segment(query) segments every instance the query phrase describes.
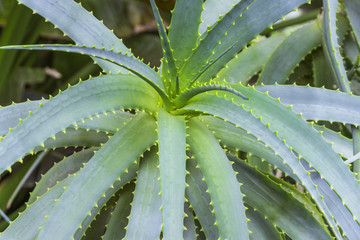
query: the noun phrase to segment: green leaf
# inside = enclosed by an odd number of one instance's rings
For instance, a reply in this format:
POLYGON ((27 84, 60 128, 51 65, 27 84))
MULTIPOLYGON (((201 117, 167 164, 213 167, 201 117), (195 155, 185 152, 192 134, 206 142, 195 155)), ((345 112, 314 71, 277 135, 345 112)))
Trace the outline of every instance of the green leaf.
POLYGON ((323 48, 325 55, 330 67, 331 72, 339 88, 344 92, 351 92, 350 86, 347 77, 342 57, 340 53, 340 46, 337 38, 336 25, 336 13, 338 4, 338 0, 323 0, 324 17, 323 22, 323 48))
POLYGON ((6 135, 9 131, 10 128, 14 128, 19 123, 19 119, 23 119, 27 117, 29 114, 29 112, 32 112, 38 109, 41 103, 46 103, 45 99, 40 101, 29 101, 21 103, 14 104, 4 107, 0 107, 0 136, 6 135))
POLYGON ((70 156, 55 164, 47 173, 43 175, 41 179, 36 185, 36 186, 32 192, 28 201, 28 204, 32 205, 31 204, 36 201, 36 199, 46 193, 49 189, 53 187, 59 182, 78 171, 83 165, 85 163, 94 155, 94 151, 98 149, 94 148, 91 148, 74 154, 70 156))
POLYGON ((300 182, 297 177, 289 166, 283 163, 283 159, 276 155, 275 152, 260 141, 254 136, 250 134, 243 129, 236 126, 230 123, 214 117, 208 116, 201 116, 200 119, 209 129, 220 142, 224 147, 236 150, 244 151, 255 155, 265 160, 270 163, 275 167, 281 169, 284 173, 288 175, 298 182, 300 182))
MULTIPOLYGON (((324 200, 337 223, 341 227, 344 234, 350 239, 356 239, 360 231, 360 227, 359 223, 354 220, 353 215, 349 211, 346 206, 343 205, 342 201, 336 193, 335 193, 324 179, 322 179, 318 173, 311 173, 311 177, 313 182, 317 185, 319 192, 324 196, 324 200)), ((304 161, 302 163, 308 171, 310 169, 308 164, 304 161)))
POLYGON ((186 128, 184 116, 174 116, 160 108, 158 115, 158 136, 159 146, 160 170, 161 202, 163 229, 164 238, 179 239, 183 239, 183 232, 184 228, 183 223, 184 216, 185 188, 186 162, 186 128))
POLYGON ((251 232, 250 237, 251 240, 255 240, 259 239, 266 240, 283 240, 281 234, 271 222, 267 219, 260 213, 248 205, 246 205, 247 210, 246 211, 246 215, 249 220, 250 220, 248 224, 251 232))
POLYGON ((72 174, 63 181, 58 183, 44 195, 36 200, 36 201, 27 207, 27 209, 18 216, 15 221, 11 222, 10 226, 6 230, 0 234, 0 239, 3 240, 16 239, 31 240, 36 239, 40 227, 44 224, 46 220, 46 216, 53 208, 55 204, 55 200, 59 198, 64 192, 64 188, 70 184, 74 177, 72 174))
POLYGON ((342 156, 346 158, 351 158, 353 155, 353 145, 352 140, 345 137, 339 132, 335 132, 325 127, 318 125, 314 125, 314 128, 320 132, 325 140, 330 143, 331 143, 334 150, 342 156))
MULTIPOLYGON (((159 195, 160 192, 159 171, 158 167, 159 161, 156 147, 149 152, 145 153, 144 158, 141 160, 139 172, 136 184, 135 194, 132 206, 128 224, 126 228, 126 234, 125 239, 150 239, 148 240, 159 239, 161 230, 162 218, 160 209, 161 205, 161 199, 159 195)), ((109 237, 108 240, 116 239, 116 235, 112 235, 113 237, 109 237)), ((116 222, 114 219, 113 228, 117 228, 116 222)))
POLYGON ((102 238, 104 240, 123 239, 126 233, 125 229, 127 225, 133 199, 134 195, 133 194, 135 186, 134 182, 129 184, 131 185, 125 187, 120 191, 119 198, 116 203, 116 206, 113 211, 105 232, 102 238))
POLYGON ((315 48, 321 44, 322 36, 321 26, 320 21, 316 20, 311 23, 305 25, 288 36, 276 49, 268 60, 262 71, 260 75, 259 82, 268 85, 276 83, 284 83, 287 79, 290 74, 299 63, 309 53, 315 48), (291 54, 287 53, 291 52, 291 54))
POLYGON ((325 120, 346 123, 350 123, 356 125, 360 125, 360 97, 358 96, 322 88, 315 88, 303 86, 276 85, 278 86, 265 86, 257 87, 256 89, 262 92, 268 92, 269 95, 275 98, 280 98, 281 102, 287 105, 291 105, 294 111, 298 113, 302 113, 302 117, 305 119, 318 120, 325 120))
POLYGON ((177 77, 177 69, 175 64, 175 60, 173 55, 173 51, 171 48, 169 40, 161 17, 158 9, 154 1, 155 0, 150 0, 151 5, 155 18, 157 26, 163 51, 164 59, 164 64, 162 67, 162 77, 164 82, 167 81, 168 87, 170 87, 169 91, 170 95, 175 95, 179 90, 179 80, 177 77))
POLYGON ((43 44, 41 45, 20 45, 6 46, 0 47, 0 49, 11 49, 34 50, 47 50, 69 52, 83 54, 103 59, 110 62, 120 66, 128 70, 141 78, 156 89, 162 92, 163 86, 158 74, 152 69, 148 66, 143 63, 139 60, 135 58, 130 57, 120 52, 114 52, 116 51, 95 48, 91 48, 86 46, 66 45, 54 44, 43 44))
POLYGON ((265 124, 269 124, 270 129, 277 132, 278 136, 286 141, 286 144, 299 154, 303 158, 319 173, 321 177, 325 179, 334 190, 341 198, 344 205, 346 205, 353 215, 355 220, 360 219, 360 210, 355 203, 360 201, 360 185, 348 167, 343 162, 340 156, 333 151, 331 145, 322 140, 321 136, 314 128, 298 115, 292 113, 290 108, 281 104, 276 100, 269 97, 265 94, 255 91, 251 88, 247 88, 239 86, 238 90, 243 92, 250 91, 247 94, 253 93, 253 97, 246 101, 240 99, 236 99, 237 104, 243 104, 246 109, 251 110, 252 114, 257 117, 261 117, 261 121, 265 124), (297 128, 289 128, 285 127, 290 121, 293 126, 297 126, 297 128), (344 181, 338 181, 341 177, 344 181), (331 161, 331 168, 328 166, 331 161))
POLYGON ((197 162, 207 184, 213 205, 216 218, 216 224, 218 225, 220 238, 225 239, 249 239, 249 231, 247 227, 247 219, 245 215, 245 209, 242 203, 242 194, 239 185, 236 180, 235 174, 223 150, 209 130, 200 121, 191 118, 188 123, 188 131, 189 137, 187 138, 192 155, 197 162), (222 187, 226 184, 226 188, 222 187), (238 226, 235 228, 232 226, 238 226))
MULTIPOLYGON (((226 35, 233 25, 237 25, 240 20, 243 13, 254 0, 244 0, 235 5, 234 5, 232 9, 222 18, 213 26, 211 30, 207 32, 206 36, 201 39, 197 47, 193 51, 190 57, 183 66, 179 73, 181 79, 191 79, 196 73, 201 71, 202 67, 206 65, 209 61, 211 54, 215 54, 213 52, 208 50, 216 49, 214 48, 221 43, 221 39, 226 35)), ((227 49, 224 47, 223 51, 227 49)), ((230 47, 231 45, 227 46, 230 47)))
POLYGON ((228 82, 235 83, 241 83, 245 85, 250 78, 262 69, 263 66, 269 57, 280 43, 282 42, 286 35, 279 34, 259 41, 250 46, 247 50, 246 48, 233 59, 227 63, 226 67, 221 70, 217 75, 217 79, 224 79, 228 82))
POLYGON ((350 24, 353 30, 355 36, 357 40, 358 45, 360 48, 360 25, 358 24, 360 21, 360 2, 357 0, 345 0, 344 3, 345 3, 345 7, 348 17, 350 21, 350 24))
MULTIPOLYGON (((275 1, 270 4, 267 0, 255 0, 250 4, 248 9, 244 11, 242 15, 235 24, 228 30, 226 35, 221 39, 221 43, 216 48, 214 52, 207 61, 210 61, 220 55, 226 50, 230 48, 235 42, 236 44, 221 59, 215 63, 203 74, 199 80, 199 82, 205 82, 211 79, 242 49, 253 39, 265 29, 276 21, 297 8, 302 4, 308 2, 308 0, 281 0, 275 1), (258 14, 265 12, 267 14, 258 14)), ((199 70, 196 68, 192 68, 192 63, 199 60, 190 58, 184 67, 187 65, 188 73, 183 72, 186 75, 199 70)), ((208 56, 209 52, 206 52, 205 55, 208 56)), ((225 17, 221 18, 225 20, 225 17)))
MULTIPOLYGON (((286 110, 286 107, 278 103, 274 103, 272 99, 260 94, 252 89, 233 84, 232 86, 241 91, 248 92, 250 100, 242 100, 249 104, 254 109, 250 111, 245 108, 245 103, 239 103, 240 99, 237 99, 237 104, 218 96, 207 94, 202 94, 195 97, 182 109, 176 112, 183 113, 190 111, 196 111, 217 116, 238 126, 244 129, 262 141, 275 151, 275 154, 279 155, 292 170, 309 192, 321 210, 337 236, 340 236, 336 225, 315 186, 311 181, 306 171, 284 141, 279 138, 279 133, 288 122, 296 123, 299 127, 307 123, 297 115, 293 114, 290 109, 286 110), (282 123, 280 128, 278 125, 276 130, 270 129, 268 125, 264 125, 262 118, 268 119, 267 116, 282 123), (260 118, 255 115, 253 115, 257 108, 261 108, 263 114, 260 118), (290 111, 288 114, 280 113, 279 115, 279 111, 290 111), (254 101, 260 105, 252 104, 254 101)), ((306 155, 312 155, 306 160, 314 159, 316 165, 319 165, 319 157, 324 161, 330 158, 335 158, 340 169, 344 169, 342 174, 349 178, 352 185, 352 190, 358 187, 353 177, 344 164, 337 159, 339 156, 332 155, 334 153, 329 145, 325 144, 320 136, 318 141, 313 140, 318 135, 304 130, 310 127, 310 125, 306 125, 301 128, 291 129, 298 132, 293 135, 286 138, 293 137, 293 138, 301 136, 307 138, 303 144, 306 144, 306 155), (319 152, 319 148, 328 150, 319 152), (325 156, 319 156, 315 158, 314 155, 327 155, 325 156), (310 151, 313 147, 317 150, 310 151), (315 141, 310 143, 309 139, 315 141), (308 137, 313 134, 313 138, 308 137)), ((344 187, 339 192, 347 192, 345 197, 358 198, 353 190, 350 194, 348 186, 344 187)), ((336 181, 335 177, 330 177, 329 181, 336 181)), ((350 198, 349 205, 355 204, 350 198)), ((328 166, 325 163, 323 167, 328 166)), ((324 169, 325 172, 330 170, 324 169)))
POLYGON ((149 115, 144 113, 139 115, 130 122, 109 140, 94 156, 77 174, 62 196, 58 199, 52 212, 48 215, 47 219, 38 236, 38 239, 70 239, 74 234, 92 208, 96 206, 97 202, 101 199, 108 189, 113 187, 114 182, 119 181, 123 172, 148 148, 155 142, 156 138, 155 130, 156 126, 155 120, 149 115), (64 219, 62 223, 58 223, 58 219, 64 219), (142 138, 137 137, 140 133, 142 138), (94 178, 95 174, 98 177, 94 178))
MULTIPOLYGON (((18 0, 18 2, 23 4, 30 8, 35 12, 41 15, 61 30, 78 44, 80 45, 93 46, 97 48, 104 48, 108 50, 112 50, 117 52, 121 51, 130 53, 130 51, 116 36, 91 14, 73 0, 68 0, 56 1, 55 5, 53 0, 39 0, 35 1, 29 0, 18 0)), ((107 72, 117 72, 121 69, 119 67, 106 61, 100 60, 96 60, 103 69, 107 72)), ((128 72, 124 70, 123 73, 128 72)))
MULTIPOLYGON (((232 166, 237 173, 238 181, 244 184, 240 187, 245 195, 244 201, 258 211, 265 215, 271 222, 285 231, 288 235, 294 239, 310 239, 314 236, 320 239, 332 239, 324 223, 318 221, 322 216, 317 212, 313 212, 306 208, 304 203, 297 200, 291 192, 284 191, 280 184, 287 184, 283 180, 278 184, 265 175, 261 174, 260 172, 244 163, 244 162, 235 158, 230 158, 236 163, 232 166)), ((312 205, 312 202, 304 196, 302 196, 307 205, 312 205)))
POLYGON ((187 169, 190 173, 186 175, 186 181, 188 185, 185 191, 186 192, 186 196, 195 212, 196 216, 199 221, 207 239, 219 239, 219 232, 218 228, 215 224, 216 219, 213 211, 213 207, 211 204, 211 200, 206 183, 203 180, 203 176, 194 159, 187 159, 187 169))
POLYGON ((312 56, 313 60, 312 62, 313 68, 314 86, 317 87, 323 87, 323 86, 328 89, 334 89, 334 82, 332 76, 325 58, 325 56, 322 49, 318 49, 313 52, 312 56))
POLYGON ((203 9, 202 6, 204 1, 200 0, 195 0, 191 1, 177 1, 173 12, 170 26, 168 35, 171 47, 173 50, 173 54, 175 61, 176 66, 179 70, 181 68, 184 62, 191 54, 193 49, 196 47, 199 36, 199 25, 201 20, 200 16, 203 9))
POLYGON ((184 211, 185 209, 186 216, 184 220, 184 225, 186 229, 185 228, 184 235, 184 240, 191 240, 196 239, 196 228, 194 216, 188 202, 186 202, 184 211))
POLYGON ((30 152, 36 147, 43 144, 45 140, 53 136, 70 125, 88 117, 104 112, 120 109, 137 108, 143 109, 149 112, 156 112, 158 99, 157 93, 147 84, 137 77, 130 75, 108 75, 91 79, 72 87, 53 98, 41 107, 28 118, 22 121, 23 122, 0 141, 0 158, 5 160, 0 162, 0 172, 10 169, 12 164, 21 159, 25 155, 30 152))

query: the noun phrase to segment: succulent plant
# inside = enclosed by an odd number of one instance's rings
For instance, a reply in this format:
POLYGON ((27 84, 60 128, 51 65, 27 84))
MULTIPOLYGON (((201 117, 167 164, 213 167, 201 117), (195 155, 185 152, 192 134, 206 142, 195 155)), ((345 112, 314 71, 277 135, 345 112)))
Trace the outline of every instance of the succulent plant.
POLYGON ((360 97, 351 94, 350 81, 358 77, 360 32, 360 2, 356 0, 323 0, 323 13, 317 9, 292 20, 277 21, 309 1, 306 0, 229 0, 225 1, 207 0, 178 0, 173 11, 171 24, 167 32, 154 1, 150 1, 158 27, 164 56, 160 69, 151 68, 132 55, 122 42, 96 18, 72 0, 17 0, 44 17, 76 42, 76 45, 37 45, 5 46, 0 49, 47 50, 71 52, 88 55, 103 68, 105 74, 82 81, 53 97, 37 101, 29 101, 0 108, 0 169, 4 176, 27 155, 61 147, 76 146, 84 147, 51 168, 36 185, 24 210, 0 235, 0 239, 174 239, 282 239, 287 235, 293 239, 358 239, 360 232, 360 185, 356 175, 360 170, 357 153, 360 149, 360 97), (333 123, 343 131, 337 135, 327 123, 333 123), (278 177, 275 173, 284 173, 285 177, 278 177))

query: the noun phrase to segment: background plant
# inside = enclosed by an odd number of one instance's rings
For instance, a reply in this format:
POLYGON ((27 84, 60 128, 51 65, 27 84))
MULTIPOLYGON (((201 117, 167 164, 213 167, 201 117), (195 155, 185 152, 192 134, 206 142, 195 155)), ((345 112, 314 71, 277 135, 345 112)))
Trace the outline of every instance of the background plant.
MULTIPOLYGON (((358 238, 360 188, 355 176, 359 171, 356 153, 360 146, 359 140, 360 100, 349 92, 357 90, 359 56, 359 2, 354 0, 340 2, 323 0, 323 11, 308 11, 293 19, 269 26, 307 1, 282 0, 269 4, 266 0, 242 1, 177 1, 167 35, 154 1, 151 2, 158 27, 164 56, 161 68, 156 71, 134 58, 129 49, 95 18, 72 0, 60 1, 48 0, 20 1, 42 15, 75 41, 77 45, 46 45, 8 46, 2 48, 65 51, 89 55, 108 73, 76 84, 48 100, 32 101, 1 108, 1 118, 4 137, 0 140, 0 167, 5 180, 13 164, 29 154, 60 147, 81 146, 69 157, 56 164, 42 178, 32 192, 26 208, 2 234, 0 239, 76 239, 99 238, 190 239, 280 239, 287 235, 294 239, 358 238)), ((38 161, 43 160, 45 154, 39 154, 38 161)))

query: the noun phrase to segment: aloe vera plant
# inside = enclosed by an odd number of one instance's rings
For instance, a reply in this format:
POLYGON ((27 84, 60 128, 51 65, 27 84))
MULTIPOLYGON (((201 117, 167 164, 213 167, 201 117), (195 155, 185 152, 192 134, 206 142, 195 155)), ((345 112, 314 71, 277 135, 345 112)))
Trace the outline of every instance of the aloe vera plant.
POLYGON ((3 46, 2 49, 47 50, 71 52, 88 55, 104 69, 105 74, 82 81, 53 97, 39 101, 29 101, 0 108, 0 169, 4 176, 27 155, 61 147, 82 146, 84 150, 75 152, 51 168, 37 184, 30 196, 25 209, 0 235, 1 239, 183 239, 284 239, 285 235, 293 239, 359 239, 360 231, 360 185, 356 176, 360 171, 357 154, 360 149, 360 97, 351 94, 351 84, 359 78, 360 16, 359 0, 323 0, 323 12, 283 22, 268 30, 274 23, 307 2, 307 0, 241 0, 214 1, 216 0, 177 0, 168 33, 154 1, 150 1, 158 27, 164 56, 160 69, 152 69, 133 56, 130 50, 97 19, 72 0, 17 0, 47 19, 75 41, 77 45, 45 45, 3 46), (305 86, 292 85, 288 83, 309 84, 305 86), (333 132, 334 127, 340 128, 340 133, 333 132), (283 173, 286 177, 274 176, 283 173))

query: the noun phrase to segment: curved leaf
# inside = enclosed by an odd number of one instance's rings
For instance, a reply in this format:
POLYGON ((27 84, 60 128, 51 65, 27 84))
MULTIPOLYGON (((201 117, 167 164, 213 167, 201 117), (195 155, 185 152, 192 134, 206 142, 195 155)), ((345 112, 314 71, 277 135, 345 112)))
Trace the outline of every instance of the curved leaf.
POLYGON ((14 104, 0 108, 0 136, 2 136, 8 133, 10 128, 14 128, 19 123, 19 119, 23 119, 27 117, 29 114, 29 112, 32 112, 38 109, 40 105, 41 104, 46 102, 46 100, 43 100, 39 101, 29 101, 21 103, 14 104))
POLYGON ((88 117, 104 112, 120 109, 126 109, 141 108, 150 112, 156 112, 158 99, 157 93, 147 84, 137 77, 130 75, 109 75, 95 78, 89 80, 72 87, 53 98, 32 114, 30 118, 25 119, 22 123, 0 141, 0 157, 2 160, 0 163, 0 172, 10 169, 12 164, 19 160, 36 147, 43 144, 45 140, 51 137, 68 126, 88 117))
POLYGON ((141 78, 157 90, 163 90, 163 85, 158 74, 151 68, 147 65, 143 63, 139 60, 135 58, 130 57, 120 52, 114 52, 116 51, 94 48, 92 48, 85 46, 67 45, 55 44, 44 44, 40 45, 22 45, 4 46, 0 47, 0 49, 9 49, 32 50, 47 50, 69 52, 83 54, 90 56, 96 57, 110 62, 120 66, 128 70, 141 78))
POLYGON ((298 113, 302 113, 302 117, 306 119, 334 121, 345 123, 350 123, 356 125, 360 125, 360 98, 359 96, 343 93, 338 91, 330 90, 323 88, 315 88, 303 86, 275 85, 277 86, 264 86, 256 87, 256 89, 262 92, 268 92, 269 95, 275 98, 280 98, 281 102, 287 105, 291 105, 294 111, 298 113))
POLYGON ((253 44, 247 49, 245 49, 234 58, 227 63, 225 68, 222 69, 217 75, 217 79, 224 79, 228 82, 235 83, 241 83, 245 85, 250 78, 262 69, 263 65, 265 64, 269 57, 280 43, 282 42, 286 35, 279 34, 262 40, 253 44))
MULTIPOLYGON (((283 229, 286 233, 288 235, 294 239, 312 239, 314 235, 319 239, 332 239, 324 223, 318 221, 322 216, 317 212, 314 213, 307 209, 305 204, 297 200, 291 193, 283 190, 280 184, 287 184, 283 181, 279 184, 273 181, 267 176, 262 174, 249 166, 242 161, 235 158, 230 158, 235 161, 233 167, 236 172, 238 172, 237 177, 239 182, 244 184, 240 187, 245 195, 244 199, 245 202, 264 215, 274 224, 283 229)), ((302 198, 306 200, 306 204, 310 205, 314 204, 308 199, 304 197, 302 198)))
MULTIPOLYGON (((215 63, 201 75, 198 82, 205 82, 211 79, 242 49, 253 39, 265 29, 270 26, 276 21, 280 19, 288 13, 294 10, 304 3, 308 2, 308 0, 283 0, 273 1, 269 4, 268 0, 254 0, 249 6, 247 10, 243 12, 242 16, 238 19, 239 21, 228 30, 226 35, 221 39, 221 43, 216 48, 214 52, 208 60, 209 61, 224 53, 227 49, 232 48, 223 55, 221 59, 215 63), (258 14, 265 12, 267 14, 258 14)), ((186 64, 190 73, 199 70, 191 68, 191 63, 196 60, 191 60, 192 56, 186 64)), ((207 56, 210 53, 206 53, 207 56)))
POLYGON ((344 0, 346 12, 347 12, 349 20, 350 20, 350 25, 351 25, 354 32, 354 34, 357 40, 358 45, 360 48, 360 25, 358 24, 360 20, 360 2, 357 0, 344 0))
MULTIPOLYGON (((299 162, 299 160, 293 153, 283 140, 280 140, 278 133, 281 129, 281 127, 275 130, 270 130, 268 125, 262 123, 263 116, 258 119, 252 110, 248 112, 245 108, 245 104, 237 105, 230 101, 223 98, 208 94, 202 94, 193 98, 182 110, 178 110, 178 114, 190 111, 199 111, 205 113, 214 115, 231 122, 247 131, 262 141, 275 151, 275 154, 279 155, 284 160, 284 164, 289 165, 295 175, 297 175, 301 182, 307 189, 318 205, 337 236, 341 236, 333 219, 317 190, 315 185, 311 181, 307 173, 299 162)), ((275 104, 269 99, 262 97, 254 97, 254 99, 261 99, 261 103, 267 109, 262 109, 263 114, 268 113, 270 117, 279 121, 286 121, 288 117, 297 116, 292 113, 285 115, 283 113, 279 114, 278 111, 284 111, 284 106, 279 104, 275 104), (272 102, 273 107, 270 107, 272 102), (277 107, 277 110, 272 109, 277 107)), ((329 145, 325 145, 329 152, 320 152, 316 150, 316 154, 311 155, 309 159, 317 154, 330 155, 334 153, 329 145)), ((351 198, 358 198, 354 192, 349 193, 349 188, 345 187, 339 191, 343 191, 347 194, 352 194, 351 198)), ((313 147, 317 149, 316 145, 320 143, 324 145, 320 136, 320 140, 305 150, 308 151, 313 147)), ((300 133, 296 133, 293 137, 303 134, 310 136, 302 129, 297 128, 293 130, 303 131, 300 133)), ((242 87, 242 91, 247 92, 251 96, 252 92, 251 88, 242 87)), ((253 103, 252 98, 248 100, 242 100, 250 105, 253 103)), ((349 178, 350 172, 345 172, 346 177, 349 178)), ((283 122, 280 126, 284 127, 288 124, 283 122)), ((329 155, 322 160, 329 159, 329 155)), ((233 85, 235 89, 241 88, 233 85)), ((310 144, 307 139, 305 144, 310 144)), ((301 121, 298 125, 304 125, 301 121)), ((336 178, 330 177, 332 181, 336 178)), ((352 182, 355 187, 357 183, 352 182)), ((289 120, 289 122, 294 122, 294 120, 289 120)), ((344 164, 341 168, 346 168, 344 164)), ((315 158, 317 162, 319 157, 315 158)), ((355 204, 350 202, 349 205, 355 204)))
MULTIPOLYGON (((73 0, 39 0, 35 1, 31 0, 18 0, 18 2, 23 4, 30 8, 35 12, 43 16, 44 18, 52 23, 61 30, 78 44, 81 45, 93 46, 97 48, 104 48, 109 50, 111 49, 117 52, 121 51, 130 53, 130 51, 116 36, 91 14, 73 0)), ((118 72, 121 68, 108 62, 99 59, 98 61, 100 66, 107 72, 118 72)), ((127 73, 126 69, 123 73, 127 73)))
POLYGON ((32 192, 28 201, 28 204, 32 205, 31 204, 36 201, 37 198, 41 196, 48 191, 48 189, 53 187, 59 182, 78 171, 83 165, 85 163, 94 155, 94 151, 98 149, 94 148, 91 148, 86 150, 76 153, 70 156, 55 164, 47 173, 43 175, 41 179, 36 185, 36 186, 32 192))
POLYGON ((209 189, 219 231, 220 238, 225 239, 249 239, 249 231, 247 225, 247 219, 245 215, 245 209, 242 203, 242 195, 233 170, 223 150, 214 137, 200 121, 191 118, 188 123, 188 131, 189 135, 187 139, 190 146, 190 151, 197 162, 202 172, 209 189), (226 184, 226 188, 222 187, 226 184), (235 228, 232 226, 238 226, 235 228))
POLYGON ((215 224, 216 221, 210 196, 208 192, 207 186, 203 179, 203 176, 194 159, 187 159, 187 169, 189 173, 186 176, 186 181, 188 185, 185 191, 186 192, 186 196, 195 212, 196 216, 199 221, 207 239, 219 239, 219 232, 218 228, 215 224))
POLYGON ((110 219, 107 225, 105 233, 101 239, 107 240, 118 239, 123 239, 126 233, 125 229, 128 222, 128 218, 130 213, 132 203, 134 195, 133 195, 135 183, 131 182, 129 186, 123 189, 119 194, 119 198, 116 203, 116 206, 113 211, 110 219))
POLYGON ((288 36, 276 49, 268 60, 261 73, 258 82, 267 85, 278 83, 283 83, 286 81, 290 74, 303 58, 315 48, 321 44, 322 37, 321 24, 316 20, 311 23, 305 25, 288 36), (291 54, 287 53, 291 52, 291 54))
POLYGON ((74 179, 57 201, 53 210, 48 216, 44 225, 41 229, 37 239, 70 239, 81 225, 87 214, 91 213, 90 211, 103 196, 109 188, 113 188, 114 182, 120 180, 123 173, 141 154, 155 142, 156 138, 155 130, 156 126, 155 121, 152 116, 145 114, 140 114, 130 122, 109 140, 94 156, 76 175, 74 179), (65 220, 59 224, 58 219, 65 220), (143 138, 137 138, 140 133, 143 138), (98 177, 94 178, 95 174, 98 177))
POLYGON ((323 50, 330 67, 331 73, 336 81, 337 85, 343 92, 351 92, 350 86, 347 77, 343 62, 342 57, 340 53, 340 46, 337 38, 336 27, 336 13, 338 4, 338 0, 323 0, 324 11, 323 28, 323 50))

